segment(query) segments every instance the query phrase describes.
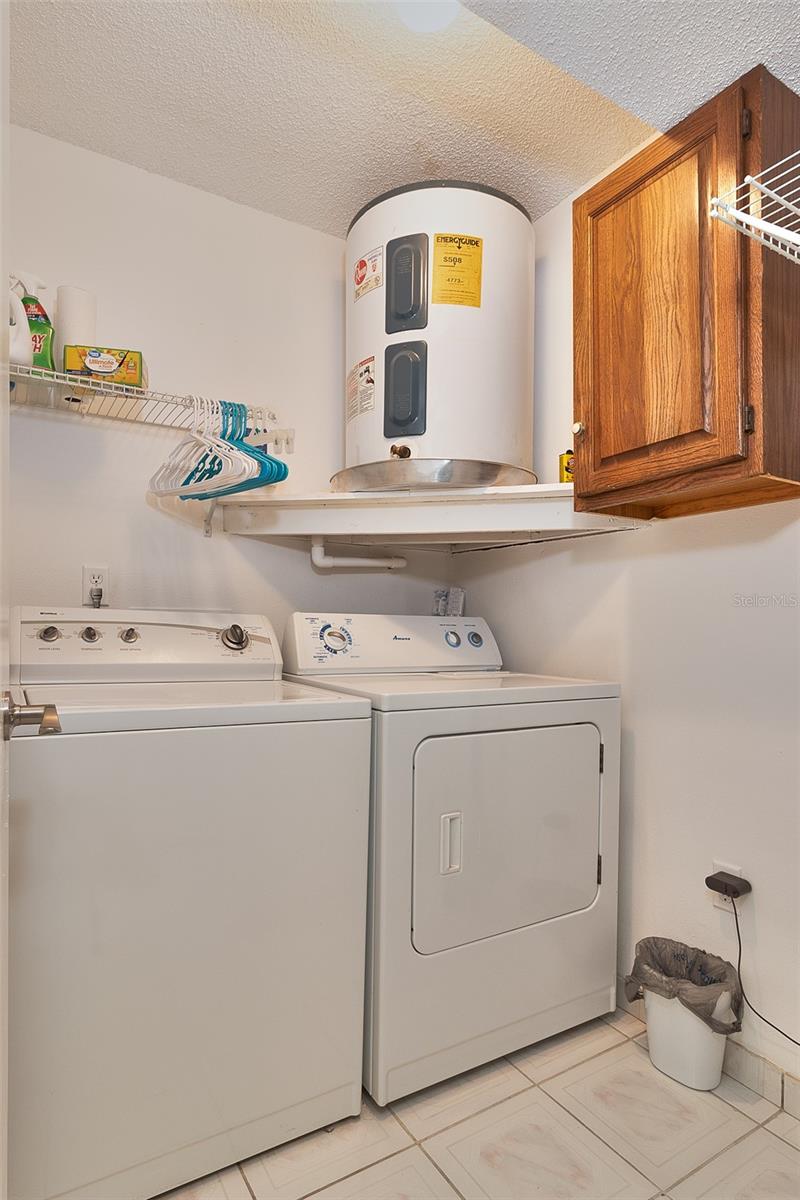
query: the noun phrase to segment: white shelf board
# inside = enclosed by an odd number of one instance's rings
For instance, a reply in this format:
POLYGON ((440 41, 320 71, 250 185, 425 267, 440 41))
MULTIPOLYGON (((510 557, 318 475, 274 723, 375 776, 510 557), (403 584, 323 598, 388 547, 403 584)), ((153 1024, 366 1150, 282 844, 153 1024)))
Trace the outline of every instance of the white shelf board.
POLYGON ((537 484, 512 487, 492 487, 479 489, 425 490, 384 493, 325 493, 297 495, 267 491, 262 497, 233 497, 220 501, 225 532, 267 539, 319 537, 349 544, 468 548, 575 538, 634 529, 648 522, 599 514, 577 513, 573 510, 573 484, 537 484))

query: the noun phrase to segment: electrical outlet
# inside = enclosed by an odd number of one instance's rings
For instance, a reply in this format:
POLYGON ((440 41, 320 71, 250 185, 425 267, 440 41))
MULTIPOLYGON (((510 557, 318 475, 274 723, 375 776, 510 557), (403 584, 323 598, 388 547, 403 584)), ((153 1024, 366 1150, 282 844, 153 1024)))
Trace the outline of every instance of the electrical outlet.
POLYGON ((91 566, 83 565, 82 570, 82 602, 84 606, 97 607, 91 593, 96 589, 102 589, 101 605, 107 607, 110 602, 110 574, 108 566, 91 566))
MULTIPOLYGON (((717 860, 713 860, 712 867, 712 873, 723 871, 741 878, 743 873, 741 867, 717 860)), ((712 892, 714 907, 732 913, 733 908, 731 899, 717 892, 712 892)))

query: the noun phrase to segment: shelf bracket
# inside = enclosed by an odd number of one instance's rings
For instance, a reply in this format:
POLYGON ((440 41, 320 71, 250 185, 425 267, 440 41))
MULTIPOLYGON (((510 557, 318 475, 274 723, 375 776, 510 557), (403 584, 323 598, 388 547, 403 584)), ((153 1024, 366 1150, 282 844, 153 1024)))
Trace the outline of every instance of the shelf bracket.
POLYGON ((324 539, 320 537, 312 537, 310 555, 312 564, 319 569, 329 570, 334 569, 397 569, 404 568, 407 564, 406 557, 386 557, 376 558, 327 555, 325 550, 324 539))
POLYGON ((213 533, 213 518, 218 504, 218 500, 211 500, 204 519, 203 526, 204 537, 211 538, 213 533))

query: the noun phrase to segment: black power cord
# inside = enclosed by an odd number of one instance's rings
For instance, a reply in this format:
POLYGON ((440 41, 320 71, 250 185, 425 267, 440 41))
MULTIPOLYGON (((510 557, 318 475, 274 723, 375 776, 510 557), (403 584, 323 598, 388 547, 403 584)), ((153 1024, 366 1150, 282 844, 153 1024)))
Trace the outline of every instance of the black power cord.
POLYGON ((735 896, 730 895, 730 898, 734 913, 738 945, 737 975, 744 1002, 758 1018, 795 1045, 800 1047, 800 1042, 763 1016, 753 1005, 746 995, 741 975, 742 953, 742 941, 735 896))

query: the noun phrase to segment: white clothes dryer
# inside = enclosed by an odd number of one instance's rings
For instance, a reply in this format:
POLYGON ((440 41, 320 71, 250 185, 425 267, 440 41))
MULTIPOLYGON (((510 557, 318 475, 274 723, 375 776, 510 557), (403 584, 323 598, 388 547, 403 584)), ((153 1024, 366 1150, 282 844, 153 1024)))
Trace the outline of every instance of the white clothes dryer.
POLYGON ((370 699, 373 711, 372 776, 364 1085, 381 1105, 613 1010, 615 1006, 619 787, 619 689, 616 684, 504 672, 492 630, 481 619, 301 613, 293 615, 283 644, 286 676, 370 699))
POLYGON ((13 738, 10 749, 10 1196, 15 1200, 143 1200, 361 1110, 370 708, 365 700, 281 681, 280 649, 269 621, 261 615, 53 609, 18 609, 12 626, 16 703, 58 706, 61 734, 13 738))

